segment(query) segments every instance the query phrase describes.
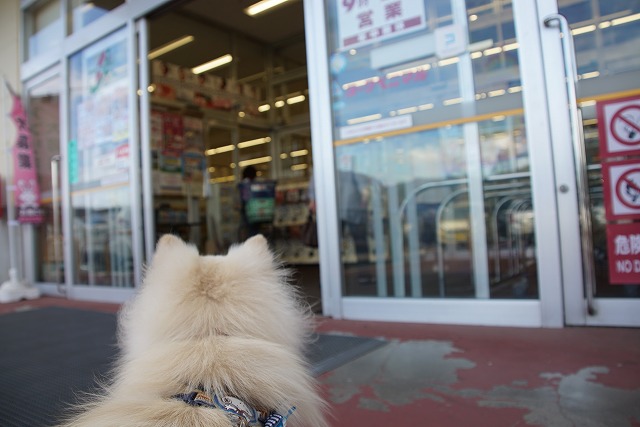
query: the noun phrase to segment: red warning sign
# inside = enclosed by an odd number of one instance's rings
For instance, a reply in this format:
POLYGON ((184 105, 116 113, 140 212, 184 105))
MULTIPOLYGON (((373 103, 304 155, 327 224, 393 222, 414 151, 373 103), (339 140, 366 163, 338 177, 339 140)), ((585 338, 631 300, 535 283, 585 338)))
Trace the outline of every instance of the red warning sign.
POLYGON ((636 284, 640 283, 640 223, 611 224, 607 224, 607 236, 609 267, 609 279, 611 284, 636 284))
POLYGON ((601 157, 624 156, 640 154, 640 96, 636 96, 597 103, 597 112, 599 127, 599 135, 600 151, 601 157))
POLYGON ((602 164, 603 188, 604 195, 606 216, 607 220, 632 219, 640 219, 640 159, 604 163, 602 164))

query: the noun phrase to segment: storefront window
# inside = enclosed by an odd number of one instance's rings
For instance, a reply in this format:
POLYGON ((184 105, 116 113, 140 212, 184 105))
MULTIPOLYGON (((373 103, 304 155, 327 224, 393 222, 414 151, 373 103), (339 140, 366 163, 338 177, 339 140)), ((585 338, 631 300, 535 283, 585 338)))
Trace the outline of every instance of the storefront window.
POLYGON ((518 61, 518 49, 510 1, 407 1, 329 2, 328 16, 334 137, 345 286, 345 295, 446 298, 538 298, 527 138, 524 123, 518 61))
POLYGON ((64 36, 63 31, 61 13, 61 5, 60 0, 45 0, 37 2, 25 11, 25 38, 27 42, 25 45, 25 59, 30 59, 38 55, 46 52, 58 46, 64 36))
POLYGON ((53 183, 51 172, 51 159, 59 153, 59 128, 60 124, 59 101, 61 83, 59 77, 56 76, 32 87, 28 91, 28 118, 30 125, 36 157, 38 177, 38 184, 42 195, 41 206, 45 214, 45 221, 36 227, 36 250, 35 277, 37 282, 62 282, 63 276, 62 234, 56 235, 54 221, 53 185, 61 186, 59 182, 53 183))
POLYGON ((107 14, 108 12, 125 3, 125 0, 66 0, 69 2, 68 7, 69 13, 67 21, 68 29, 66 34, 71 34, 87 26, 99 18, 107 14))
POLYGON ((67 143, 69 179, 71 190, 72 227, 74 260, 73 283, 105 286, 130 287, 134 285, 131 216, 130 164, 129 95, 129 78, 130 68, 126 58, 125 31, 119 31, 74 55, 70 60, 70 138, 67 143))

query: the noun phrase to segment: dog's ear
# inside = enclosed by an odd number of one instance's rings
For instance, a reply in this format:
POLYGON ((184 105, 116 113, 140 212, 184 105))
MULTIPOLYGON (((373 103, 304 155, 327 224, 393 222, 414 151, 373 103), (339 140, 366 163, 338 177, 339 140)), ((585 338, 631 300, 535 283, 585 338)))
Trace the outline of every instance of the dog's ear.
POLYGON ((238 255, 243 257, 247 261, 251 261, 253 262, 263 260, 269 263, 273 262, 274 258, 273 254, 269 248, 268 242, 264 236, 259 234, 249 238, 243 244, 231 247, 228 254, 234 256, 238 255))
POLYGON ((156 248, 156 250, 160 250, 161 248, 166 247, 177 245, 183 245, 184 243, 179 237, 172 234, 164 234, 158 241, 156 248))

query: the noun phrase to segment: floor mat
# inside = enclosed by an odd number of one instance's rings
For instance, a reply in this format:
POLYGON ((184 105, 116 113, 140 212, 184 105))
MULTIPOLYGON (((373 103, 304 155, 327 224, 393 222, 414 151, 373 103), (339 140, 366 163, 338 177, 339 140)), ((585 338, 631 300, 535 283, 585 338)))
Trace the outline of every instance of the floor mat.
MULTIPOLYGON (((75 401, 78 395, 95 390, 96 380, 107 375, 111 364, 117 355, 116 340, 116 316, 112 314, 67 308, 50 307, 8 314, 0 316, 0 425, 5 427, 48 426, 55 424, 67 405, 75 401)), ((381 340, 337 335, 319 334, 308 352, 314 375, 320 375, 369 352, 385 343, 381 340)))

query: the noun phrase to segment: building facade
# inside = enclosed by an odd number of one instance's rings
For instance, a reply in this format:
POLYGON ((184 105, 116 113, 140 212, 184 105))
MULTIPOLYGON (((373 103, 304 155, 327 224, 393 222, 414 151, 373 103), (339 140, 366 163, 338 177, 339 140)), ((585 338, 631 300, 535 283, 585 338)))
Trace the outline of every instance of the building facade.
MULTIPOLYGON (((496 0, 292 1, 264 13, 251 15, 249 2, 142 0, 26 0, 2 3, 3 39, 10 41, 1 52, 8 81, 22 93, 33 141, 43 221, 20 225, 17 249, 21 274, 46 293, 104 301, 125 301, 142 281, 144 263, 152 257, 157 236, 165 232, 177 233, 206 253, 220 253, 255 230, 265 233, 285 263, 297 272, 302 288, 326 316, 353 319, 493 325, 560 327, 566 325, 640 326, 640 58, 640 4, 635 0, 538 0, 529 2, 496 0), (237 187, 247 167, 256 168, 257 178, 251 212, 246 211, 237 187), (316 206, 319 248, 305 246, 302 231, 312 206, 316 206)), ((12 178, 19 164, 2 173, 12 178)), ((2 123, 14 140, 10 122, 2 123)), ((22 182, 14 191, 27 192, 22 182)))

